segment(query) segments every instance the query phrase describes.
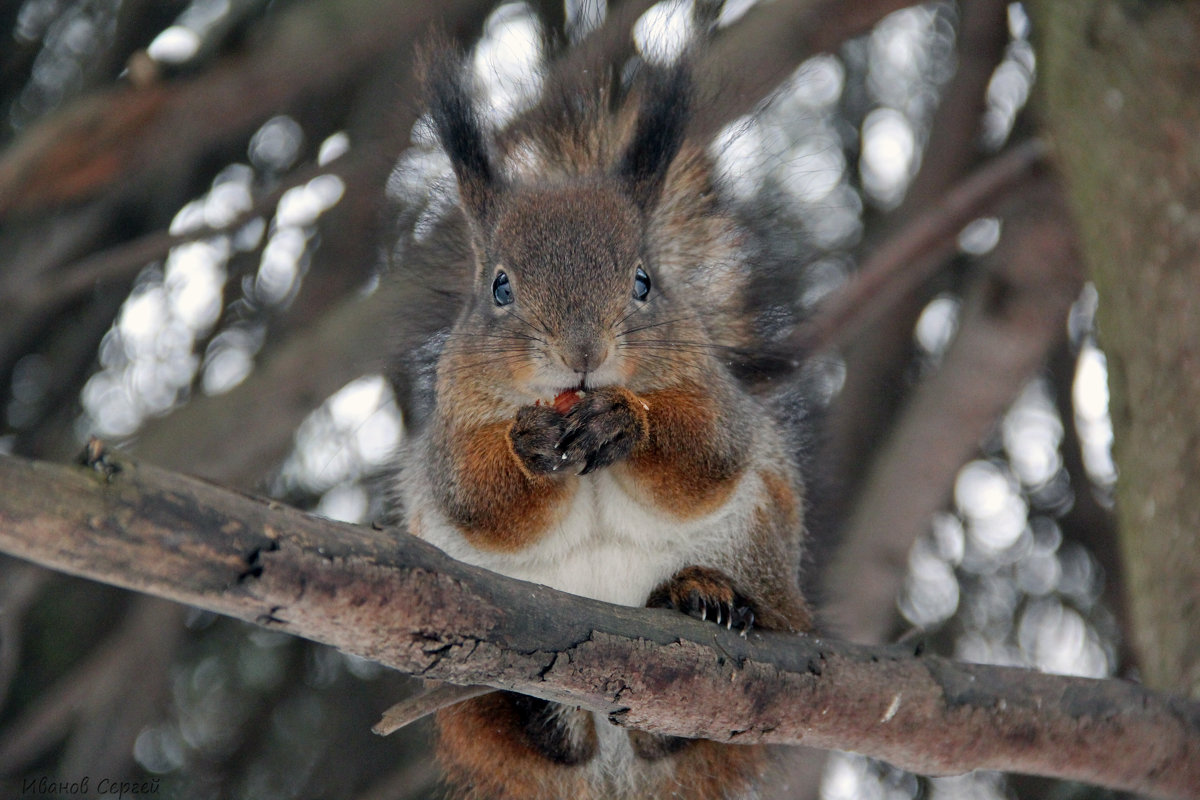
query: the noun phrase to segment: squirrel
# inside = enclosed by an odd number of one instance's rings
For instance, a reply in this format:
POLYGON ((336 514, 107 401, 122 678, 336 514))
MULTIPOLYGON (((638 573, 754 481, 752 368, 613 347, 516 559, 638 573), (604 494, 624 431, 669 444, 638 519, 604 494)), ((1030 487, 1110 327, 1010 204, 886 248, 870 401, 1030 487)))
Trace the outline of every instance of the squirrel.
MULTIPOLYGON (((806 632, 813 618, 799 587, 804 488, 785 414, 769 395, 776 366, 766 341, 789 313, 787 273, 768 264, 751 226, 724 197, 711 155, 688 135, 695 90, 687 57, 663 67, 632 56, 607 64, 586 51, 548 71, 540 100, 499 131, 485 126, 465 57, 449 46, 434 46, 422 63, 431 127, 452 168, 458 203, 442 230, 400 256, 399 270, 433 289, 412 307, 395 378, 407 430, 398 501, 405 529, 461 560, 511 576, 616 604, 672 608, 732 628, 806 632)), ((677 738, 618 728, 590 712, 512 693, 494 692, 438 712, 438 757, 453 796, 483 800, 530 798, 735 798, 751 794, 768 761, 765 748, 677 738)))

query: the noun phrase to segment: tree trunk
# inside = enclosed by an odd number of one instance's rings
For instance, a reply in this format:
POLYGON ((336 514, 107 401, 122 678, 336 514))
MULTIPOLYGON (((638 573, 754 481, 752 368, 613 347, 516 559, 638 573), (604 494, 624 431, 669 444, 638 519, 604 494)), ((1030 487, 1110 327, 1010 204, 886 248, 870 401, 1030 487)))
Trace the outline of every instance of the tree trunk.
POLYGON ((1099 335, 1108 357, 1116 447, 1118 516, 1131 600, 1134 642, 1147 684, 1200 694, 1200 546, 1200 351, 1200 4, 1101 0, 1042 0, 1035 8, 1046 117, 1078 222, 1086 261, 1100 294, 1099 335))

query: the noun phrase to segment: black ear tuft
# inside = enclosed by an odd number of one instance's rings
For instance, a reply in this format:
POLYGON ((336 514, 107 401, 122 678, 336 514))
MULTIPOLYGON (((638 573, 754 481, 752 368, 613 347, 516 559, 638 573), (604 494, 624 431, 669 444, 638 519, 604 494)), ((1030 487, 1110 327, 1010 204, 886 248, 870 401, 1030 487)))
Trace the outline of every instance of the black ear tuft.
POLYGON ((641 103, 633 136, 616 169, 617 176, 625 180, 634 199, 643 210, 649 210, 658 199, 668 170, 683 142, 690 113, 691 97, 691 76, 686 64, 682 61, 666 67, 645 65, 641 103))
POLYGON ((426 50, 421 59, 425 96, 439 141, 450 159, 456 176, 463 205, 474 225, 487 226, 499 183, 488 150, 488 146, 476 107, 465 56, 459 50, 439 45, 436 50, 426 50))

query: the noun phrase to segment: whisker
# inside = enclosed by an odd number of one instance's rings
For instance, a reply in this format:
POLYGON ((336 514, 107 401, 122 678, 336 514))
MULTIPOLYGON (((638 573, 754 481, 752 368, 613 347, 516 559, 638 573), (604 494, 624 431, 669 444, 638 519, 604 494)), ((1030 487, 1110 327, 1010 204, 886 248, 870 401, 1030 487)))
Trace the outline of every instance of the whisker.
POLYGON ((509 339, 525 341, 543 341, 542 339, 526 334, 519 333, 515 331, 510 331, 506 334, 455 332, 449 332, 447 335, 451 337, 483 339, 489 340, 494 339, 509 339))
POLYGON ((463 347, 455 348, 444 351, 444 355, 495 355, 516 358, 536 358, 545 357, 541 353, 520 348, 505 346, 469 345, 463 347))
POLYGON ((617 345, 623 351, 627 357, 635 360, 639 358, 654 358, 660 361, 670 362, 673 358, 672 354, 683 355, 697 355, 717 359, 723 358, 732 348, 708 343, 689 342, 654 341, 652 342, 624 342, 617 345))
POLYGON ((723 354, 710 350, 677 348, 673 349, 661 348, 656 349, 644 349, 626 353, 627 358, 642 355, 668 359, 673 358, 677 360, 682 357, 695 355, 719 358, 723 354))
POLYGON ((506 309, 506 314, 518 320, 532 330, 533 330, 545 337, 549 336, 549 332, 542 326, 536 325, 518 314, 514 311, 510 309, 506 309))
POLYGON ((660 297, 662 296, 661 293, 655 293, 648 301, 634 305, 631 310, 615 322, 613 326, 614 328, 618 327, 627 320, 636 314, 646 313, 646 309, 660 297))
POLYGON ((735 349, 728 346, 707 342, 683 340, 640 340, 642 341, 622 342, 618 343, 618 348, 665 349, 721 350, 728 350, 735 349))
POLYGON ((457 362, 466 359, 476 363, 503 358, 510 359, 528 358, 528 354, 520 354, 505 350, 488 350, 474 349, 461 351, 453 354, 452 360, 457 362))
POLYGON ((478 366, 483 364, 506 363, 525 361, 544 358, 541 354, 533 354, 524 352, 502 351, 469 351, 459 354, 464 357, 457 360, 462 363, 448 364, 444 362, 439 367, 443 369, 455 369, 467 366, 478 366))
MULTIPOLYGON (((537 342, 545 344, 546 340, 541 336, 537 336, 519 332, 510 329, 506 329, 507 335, 511 338, 537 342)), ((492 338, 500 338, 500 335, 492 334, 492 338)))
POLYGON ((677 359, 660 354, 654 353, 638 353, 629 355, 629 360, 636 366, 640 366, 653 365, 658 366, 665 365, 669 367, 677 363, 677 359))
POLYGON ((486 352, 521 353, 531 352, 525 347, 502 343, 491 343, 482 342, 478 343, 454 344, 443 348, 443 353, 486 352))
POLYGON ((664 326, 693 319, 698 318, 699 314, 692 315, 667 319, 628 329, 616 332, 618 336, 627 336, 632 333, 664 326))

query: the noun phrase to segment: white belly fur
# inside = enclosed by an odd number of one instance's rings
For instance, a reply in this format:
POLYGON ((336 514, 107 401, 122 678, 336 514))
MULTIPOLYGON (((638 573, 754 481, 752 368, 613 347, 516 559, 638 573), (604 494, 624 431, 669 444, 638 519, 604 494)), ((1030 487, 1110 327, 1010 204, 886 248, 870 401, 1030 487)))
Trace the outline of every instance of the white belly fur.
POLYGON ((746 535, 747 519, 761 486, 755 473, 744 474, 730 499, 710 515, 681 522, 633 500, 608 471, 583 477, 566 516, 533 545, 512 553, 479 550, 468 543, 461 533, 434 508, 422 509, 422 537, 459 559, 513 577, 595 599, 630 606, 643 606, 654 587, 686 565, 713 564, 713 559, 738 550, 737 541, 746 535))

